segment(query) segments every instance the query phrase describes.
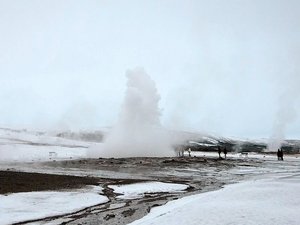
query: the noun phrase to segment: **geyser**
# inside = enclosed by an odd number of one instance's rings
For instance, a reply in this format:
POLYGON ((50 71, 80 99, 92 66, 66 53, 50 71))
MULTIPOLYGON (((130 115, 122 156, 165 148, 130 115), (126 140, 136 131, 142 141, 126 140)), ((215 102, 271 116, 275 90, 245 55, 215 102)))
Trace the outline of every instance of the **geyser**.
POLYGON ((123 105, 119 116, 119 120, 107 137, 106 136, 103 148, 98 154, 102 157, 151 157, 172 156, 175 154, 172 148, 168 132, 161 126, 160 119, 161 112, 158 106, 160 98, 156 88, 155 83, 146 73, 143 69, 138 68, 136 69, 127 71, 127 88, 123 105))
MULTIPOLYGON (((299 87, 300 79, 299 73, 300 73, 298 66, 296 66, 291 68, 291 72, 287 74, 283 82, 281 83, 283 87, 283 91, 280 96, 278 100, 278 109, 273 126, 273 130, 270 140, 269 138, 268 149, 270 151, 275 151, 279 148, 284 144, 285 134, 290 125, 294 123, 298 119, 298 114, 300 95, 299 87)), ((292 65, 299 65, 295 62, 293 62, 292 65)))

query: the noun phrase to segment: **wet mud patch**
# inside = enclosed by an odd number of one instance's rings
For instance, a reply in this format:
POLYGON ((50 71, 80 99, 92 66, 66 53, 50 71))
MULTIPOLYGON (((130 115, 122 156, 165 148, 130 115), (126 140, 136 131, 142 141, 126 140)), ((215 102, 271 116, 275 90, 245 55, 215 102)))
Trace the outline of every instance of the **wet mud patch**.
POLYGON ((98 185, 100 180, 98 178, 86 177, 71 176, 61 175, 56 175, 36 173, 30 173, 10 171, 0 171, 0 194, 24 192, 40 191, 55 190, 67 189, 80 188, 86 185, 98 185))

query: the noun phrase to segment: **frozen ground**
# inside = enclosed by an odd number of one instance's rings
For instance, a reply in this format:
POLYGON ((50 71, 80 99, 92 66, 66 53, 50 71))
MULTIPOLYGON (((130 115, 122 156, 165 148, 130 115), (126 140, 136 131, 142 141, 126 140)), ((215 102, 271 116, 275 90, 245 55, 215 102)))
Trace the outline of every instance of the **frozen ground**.
MULTIPOLYGON (((136 220, 143 218, 135 223, 150 224, 167 224, 164 220, 173 221, 167 217, 177 218, 171 213, 176 213, 179 224, 225 224, 217 221, 226 221, 230 224, 251 224, 251 218, 255 218, 253 224, 268 224, 271 220, 273 224, 292 224, 298 217, 293 210, 299 209, 299 185, 300 161, 298 155, 285 156, 285 161, 277 161, 276 155, 250 153, 246 155, 229 153, 226 161, 218 159, 216 152, 192 152, 193 157, 175 158, 162 158, 86 159, 86 152, 89 147, 101 146, 101 143, 72 140, 41 133, 0 129, 0 168, 3 172, 12 171, 65 175, 73 175, 83 177, 94 177, 103 188, 103 193, 110 201, 96 206, 93 198, 89 201, 77 201, 80 194, 91 196, 103 197, 90 188, 83 192, 72 189, 60 191, 14 193, 7 196, 0 194, 0 224, 9 224, 17 220, 22 221, 40 218, 33 224, 128 224, 136 220), (286 210, 289 220, 282 214, 277 205, 286 210), (19 202, 17 208, 13 209, 12 200, 19 202), (45 209, 37 217, 35 213, 41 208, 45 209), (270 218, 273 211, 280 215, 270 218), (274 195, 282 190, 283 195, 274 195), (124 193, 123 197, 116 193, 124 193), (177 192, 187 187, 185 191, 177 192), (166 206, 158 207, 168 202, 166 206), (266 217, 258 216, 264 213, 266 217), (65 206, 69 201, 73 203, 65 206), (50 208, 55 205, 59 207, 50 208), (281 216, 284 220, 277 218, 281 216), (88 208, 75 212, 86 207, 88 208), (1 203, 6 202, 5 206, 1 203)), ((55 177, 55 190, 60 187, 64 189, 71 178, 64 177, 60 178, 55 177)), ((47 175, 38 174, 36 183, 43 190, 49 186, 42 186, 47 175)), ((75 181, 79 184, 86 185, 83 181, 75 181)))
POLYGON ((75 140, 71 140, 64 138, 58 137, 54 135, 49 134, 40 132, 33 132, 21 130, 16 130, 0 128, 0 162, 24 162, 37 161, 58 160, 80 158, 85 157, 87 149, 91 146, 102 145, 99 143, 87 142, 75 140))
POLYGON ((237 184, 229 185, 224 188, 219 190, 186 197, 175 201, 170 202, 163 206, 155 208, 146 216, 130 224, 133 225, 169 224, 172 225, 178 224, 195 225, 222 225, 226 224, 263 225, 299 225, 300 217, 299 211, 300 207, 300 172, 284 176, 260 180, 253 180, 237 184))
MULTIPOLYGON (((297 202, 291 202, 291 200, 297 200, 298 192, 295 190, 276 199, 274 192, 279 191, 271 187, 282 187, 285 193, 298 185, 300 169, 298 156, 286 156, 284 161, 277 161, 275 156, 265 157, 261 155, 250 156, 246 158, 238 156, 231 156, 226 160, 218 160, 216 154, 209 156, 188 157, 182 158, 139 158, 117 159, 86 159, 38 163, 13 164, 14 166, 18 165, 18 170, 30 170, 55 173, 94 176, 103 179, 102 176, 107 177, 100 182, 103 187, 103 193, 109 198, 110 202, 84 210, 78 213, 52 218, 39 220, 34 224, 60 224, 65 223, 70 225, 75 224, 127 224, 143 217, 153 208, 149 215, 155 215, 156 210, 160 210, 159 206, 169 202, 174 209, 184 213, 187 221, 179 224, 193 224, 188 218, 194 218, 195 213, 200 216, 201 207, 214 207, 211 213, 205 214, 205 222, 215 215, 215 211, 219 211, 221 215, 224 210, 223 206, 231 212, 236 211, 236 214, 227 214, 238 216, 229 218, 238 221, 238 224, 246 224, 250 217, 262 207, 269 207, 271 211, 275 210, 275 203, 266 201, 262 196, 271 196, 275 202, 287 202, 283 207, 298 208, 297 202), (190 203, 191 200, 210 194, 222 193, 212 197, 213 201, 207 200, 200 200, 190 203), (171 201, 186 196, 193 196, 178 206, 171 201), (163 183, 174 184, 177 189, 166 189, 166 184, 156 186, 158 180, 163 183), (176 187, 189 187, 185 192, 172 192, 172 190, 183 190, 176 187), (129 194, 129 199, 121 198, 116 193, 129 194), (144 197, 136 199, 130 198, 132 194, 144 197), (225 184, 225 188, 215 192, 208 192, 220 189, 225 184), (240 223, 244 217, 246 222, 240 223), (236 209, 241 207, 241 212, 236 209), (111 176, 115 179, 107 179, 111 176), (153 185, 145 185, 145 181, 149 184, 153 185), (147 193, 150 189, 151 194, 147 193), (233 183, 239 183, 229 186, 233 183), (235 201, 240 199, 243 201, 235 201)), ((256 224, 264 224, 264 220, 260 223, 258 217, 256 224)), ((299 218, 290 213, 291 219, 299 218)), ((217 224, 215 217, 210 219, 217 224)), ((194 224, 200 224, 201 220, 194 224)), ((147 218, 145 224, 149 223, 147 218)), ((167 211, 171 213, 168 207, 167 211)))
POLYGON ((183 191, 188 188, 188 185, 180 184, 169 183, 157 182, 146 182, 142 183, 138 183, 125 185, 112 185, 108 186, 108 187, 113 189, 115 193, 122 194, 116 198, 125 199, 130 199, 141 198, 145 196, 145 194, 157 193, 164 192, 166 193, 171 192, 176 192, 183 191))
POLYGON ((102 193, 102 188, 95 186, 91 186, 88 188, 71 191, 58 192, 56 191, 31 192, 15 193, 4 195, 0 195, 0 224, 9 224, 39 219, 47 217, 55 216, 73 212, 95 205, 104 203, 108 201, 108 197, 99 194, 102 193))

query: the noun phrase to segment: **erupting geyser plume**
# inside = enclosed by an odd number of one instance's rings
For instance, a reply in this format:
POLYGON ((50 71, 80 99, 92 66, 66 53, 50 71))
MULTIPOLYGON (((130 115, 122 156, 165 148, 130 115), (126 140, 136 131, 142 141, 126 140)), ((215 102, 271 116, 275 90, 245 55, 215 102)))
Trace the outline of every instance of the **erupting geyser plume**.
POLYGON ((128 80, 127 83, 127 88, 123 105, 119 117, 119 121, 106 138, 104 144, 104 149, 98 154, 103 157, 150 157, 173 156, 174 152, 171 147, 171 143, 167 133, 160 124, 160 111, 158 104, 160 97, 158 94, 154 81, 147 75, 143 69, 140 68, 127 71, 126 75, 128 80))
POLYGON ((276 115, 277 119, 275 122, 273 126, 273 133, 269 141, 268 146, 268 150, 271 151, 275 151, 281 147, 284 141, 285 137, 285 133, 288 126, 290 124, 297 118, 297 113, 295 107, 294 100, 295 99, 285 93, 281 98, 280 106, 279 110, 276 115))
POLYGON ((277 151, 277 149, 281 147, 284 142, 285 136, 286 131, 289 125, 296 121, 297 117, 297 105, 300 99, 300 93, 298 85, 299 85, 300 81, 299 71, 298 66, 297 68, 293 68, 290 74, 286 75, 285 83, 281 83, 284 89, 279 99, 278 110, 274 123, 273 128, 273 132, 268 144, 268 151, 277 151))

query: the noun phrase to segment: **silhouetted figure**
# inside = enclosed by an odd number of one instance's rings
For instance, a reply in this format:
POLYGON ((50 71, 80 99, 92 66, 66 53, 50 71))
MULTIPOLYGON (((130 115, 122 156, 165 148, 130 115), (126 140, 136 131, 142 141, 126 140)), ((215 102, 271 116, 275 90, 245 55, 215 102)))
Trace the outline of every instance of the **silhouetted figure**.
POLYGON ((226 159, 227 151, 226 146, 224 149, 225 160, 226 159))
POLYGON ((191 157, 191 148, 189 148, 188 151, 189 157, 191 157))
POLYGON ((277 154, 278 160, 282 160, 283 162, 283 152, 282 148, 280 149, 278 149, 277 154))
POLYGON ((281 157, 281 153, 280 149, 278 149, 277 154, 278 159, 279 161, 281 157))
POLYGON ((282 161, 283 161, 283 151, 281 147, 281 152, 280 156, 282 161))
POLYGON ((221 159, 221 149, 219 145, 218 147, 218 151, 219 159, 221 159))

